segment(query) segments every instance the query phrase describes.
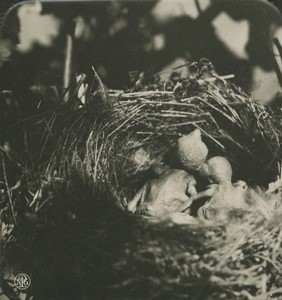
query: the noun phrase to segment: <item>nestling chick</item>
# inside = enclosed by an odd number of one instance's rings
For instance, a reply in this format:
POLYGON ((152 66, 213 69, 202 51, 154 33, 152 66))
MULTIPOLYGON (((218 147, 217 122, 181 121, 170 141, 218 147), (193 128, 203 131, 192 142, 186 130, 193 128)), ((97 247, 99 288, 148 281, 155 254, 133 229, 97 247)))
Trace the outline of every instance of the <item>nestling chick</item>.
POLYGON ((201 130, 197 129, 193 131, 193 132, 178 139, 177 152, 178 158, 182 165, 188 170, 197 170, 205 161, 207 157, 208 153, 208 149, 206 145, 202 142, 201 135, 201 130))
POLYGON ((171 169, 164 172, 161 176, 146 183, 135 196, 127 205, 127 211, 153 217, 162 217, 171 213, 178 212, 182 212, 192 204, 191 197, 197 193, 195 186, 196 182, 193 176, 182 170, 171 169))
POLYGON ((240 209, 244 210, 247 209, 247 205, 245 203, 245 188, 243 182, 241 182, 236 186, 233 185, 231 181, 232 177, 232 168, 228 160, 221 156, 217 156, 210 159, 200 167, 199 171, 200 175, 206 177, 211 184, 208 187, 208 189, 194 196, 193 199, 194 200, 206 197, 206 198, 210 198, 198 211, 198 217, 206 219, 215 219, 222 218, 221 214, 219 214, 219 211, 223 212, 227 210, 234 209, 240 209))
POLYGON ((242 181, 232 184, 231 180, 232 178, 232 168, 228 160, 221 156, 217 156, 210 159, 202 165, 199 171, 201 175, 206 177, 211 184, 209 185, 207 190, 192 197, 192 201, 205 197, 210 199, 198 210, 198 216, 203 219, 227 221, 234 211, 238 215, 241 211, 242 216, 246 213, 258 211, 266 217, 270 217, 270 212, 265 202, 258 196, 253 197, 251 202, 249 198, 251 189, 247 188, 246 183, 242 181))

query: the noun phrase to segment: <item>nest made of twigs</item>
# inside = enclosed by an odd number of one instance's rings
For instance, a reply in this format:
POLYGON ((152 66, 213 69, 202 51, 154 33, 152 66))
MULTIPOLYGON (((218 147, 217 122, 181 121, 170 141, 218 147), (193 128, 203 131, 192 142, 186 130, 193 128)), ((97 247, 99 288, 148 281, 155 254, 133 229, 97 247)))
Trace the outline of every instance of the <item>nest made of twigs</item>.
MULTIPOLYGON (((240 222, 236 222, 236 211, 232 217, 231 224, 202 223, 191 225, 176 224, 172 219, 154 220, 138 216, 130 216, 122 211, 127 203, 144 183, 154 175, 153 169, 164 166, 183 168, 176 159, 175 144, 180 136, 199 128, 212 156, 222 155, 228 158, 232 165, 235 179, 246 180, 248 184, 266 186, 278 178, 281 148, 279 129, 275 127, 271 110, 253 100, 241 90, 216 73, 210 63, 202 63, 197 66, 197 71, 186 78, 162 82, 157 78, 150 84, 138 83, 131 91, 112 91, 100 86, 99 90, 89 95, 86 103, 68 103, 57 109, 51 116, 37 119, 38 131, 34 133, 33 164, 28 171, 19 162, 17 166, 21 171, 21 185, 2 193, 6 204, 5 216, 6 224, 11 220, 10 205, 15 204, 13 213, 21 230, 8 231, 5 243, 5 252, 13 265, 14 254, 27 248, 25 268, 34 274, 35 290, 40 299, 67 299, 66 292, 73 282, 79 282, 77 289, 71 289, 79 300, 85 293, 90 300, 94 295, 100 299, 262 299, 281 297, 281 281, 282 265, 280 212, 269 222, 255 215, 238 216, 240 222), (62 287, 57 279, 64 276, 65 265, 70 270, 62 287), (46 291, 46 282, 55 288, 46 291), (59 285, 62 294, 56 292, 59 285)), ((17 161, 12 152, 3 149, 3 162, 17 161)), ((23 269, 23 261, 17 262, 23 269)))
POLYGON ((44 138, 44 145, 51 143, 55 138, 55 151, 51 152, 52 158, 48 160, 48 166, 46 170, 48 174, 54 172, 64 178, 64 157, 68 157, 67 163, 81 164, 95 183, 102 184, 112 191, 121 202, 126 202, 136 191, 152 174, 152 167, 160 166, 164 164, 173 167, 179 167, 179 163, 176 158, 175 147, 177 140, 181 135, 190 133, 196 128, 200 129, 205 142, 209 148, 210 156, 223 155, 231 162, 234 172, 234 179, 244 180, 253 185, 266 186, 277 179, 280 173, 280 132, 275 126, 273 120, 273 112, 268 108, 254 101, 242 91, 223 77, 218 76, 212 69, 208 75, 201 70, 213 67, 206 63, 201 65, 197 74, 187 78, 162 82, 156 79, 153 84, 135 87, 134 91, 107 91, 103 88, 88 99, 88 103, 77 111, 73 112, 73 117, 56 115, 48 123, 44 138))

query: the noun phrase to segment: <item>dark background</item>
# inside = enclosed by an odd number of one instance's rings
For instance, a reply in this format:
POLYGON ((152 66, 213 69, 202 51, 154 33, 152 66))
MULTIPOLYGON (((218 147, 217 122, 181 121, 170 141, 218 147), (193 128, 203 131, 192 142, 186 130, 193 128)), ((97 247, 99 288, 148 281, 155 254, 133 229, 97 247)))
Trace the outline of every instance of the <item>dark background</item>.
MULTIPOLYGON (((130 77, 128 72, 145 72, 149 77, 160 71, 180 57, 190 61, 197 61, 203 57, 210 59, 216 67, 219 74, 236 74, 235 82, 247 91, 252 91, 253 87, 252 74, 254 66, 260 66, 264 72, 270 72, 274 70, 274 65, 272 49, 272 38, 268 33, 272 22, 282 25, 282 19, 270 8, 259 1, 251 0, 252 1, 213 0, 211 5, 200 17, 195 20, 188 16, 179 16, 161 24, 154 20, 151 14, 152 9, 158 1, 148 1, 124 2, 120 5, 115 4, 123 2, 80 2, 67 4, 63 1, 58 1, 57 5, 44 3, 42 14, 52 13, 63 22, 58 38, 50 49, 39 46, 34 46, 33 50, 25 54, 13 51, 9 62, 4 63, 0 69, 0 89, 10 89, 22 95, 33 85, 60 86, 63 63, 65 35, 70 29, 71 20, 75 17, 82 16, 87 24, 93 16, 98 20, 98 26, 92 29, 93 39, 86 40, 80 39, 75 40, 74 72, 85 73, 91 76, 91 65, 95 66, 104 83, 109 87, 118 89, 132 86, 135 78, 130 77), (226 12, 234 21, 248 20, 250 27, 250 38, 246 48, 250 59, 241 59, 233 55, 218 38, 211 23, 220 12, 226 12), (165 47, 159 51, 144 49, 144 45, 150 44, 154 36, 160 33, 164 35, 166 42, 165 47), (108 33, 110 28, 120 21, 125 19, 128 25, 109 37, 108 33), (127 12, 123 12, 124 7, 127 12)), ((2 38, 12 40, 13 48, 18 42, 19 21, 14 10, 6 20, 4 25, 2 38)), ((15 3, 24 1, 5 1, 0 4, 2 14, 15 3)), ((271 1, 278 6, 282 4, 278 1, 271 1)))

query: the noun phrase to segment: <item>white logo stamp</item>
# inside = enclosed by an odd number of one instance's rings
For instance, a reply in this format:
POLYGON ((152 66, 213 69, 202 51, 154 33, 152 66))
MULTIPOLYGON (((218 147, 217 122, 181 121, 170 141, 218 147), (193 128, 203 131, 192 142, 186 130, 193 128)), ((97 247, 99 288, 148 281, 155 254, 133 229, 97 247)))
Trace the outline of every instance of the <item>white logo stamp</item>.
POLYGON ((27 274, 23 273, 19 273, 15 278, 14 281, 15 287, 19 290, 24 290, 28 289, 31 284, 31 280, 29 276, 27 274))

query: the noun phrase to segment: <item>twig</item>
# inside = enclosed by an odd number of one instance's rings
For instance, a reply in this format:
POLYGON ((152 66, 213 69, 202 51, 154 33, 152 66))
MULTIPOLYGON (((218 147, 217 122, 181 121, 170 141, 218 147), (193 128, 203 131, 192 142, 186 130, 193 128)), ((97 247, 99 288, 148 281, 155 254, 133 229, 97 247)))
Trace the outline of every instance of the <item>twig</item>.
POLYGON ((17 223, 14 210, 12 198, 12 192, 9 186, 7 178, 6 170, 5 159, 2 151, 1 153, 2 167, 3 177, 8 196, 10 207, 14 223, 16 225, 17 223))
POLYGON ((147 104, 154 105, 152 104, 159 105, 167 106, 169 105, 174 106, 191 107, 197 107, 196 105, 187 103, 168 102, 160 101, 152 101, 145 99, 137 99, 139 100, 125 101, 120 101, 118 102, 122 105, 130 105, 142 103, 143 104, 147 104))
POLYGON ((193 116, 198 116, 198 114, 189 112, 182 111, 170 110, 161 110, 162 113, 169 113, 178 115, 179 114, 193 116))
MULTIPOLYGON (((146 97, 158 95, 173 95, 174 97, 174 92, 172 91, 146 91, 142 92, 138 92, 126 93, 120 94, 119 98, 124 98, 129 99, 133 98, 146 97)), ((198 80, 197 82, 200 84, 202 84, 206 82, 213 82, 219 79, 226 80, 235 78, 235 76, 234 74, 230 74, 230 75, 221 76, 217 77, 211 77, 204 80, 198 80)), ((189 100, 188 98, 187 100, 189 100)))
POLYGON ((195 127, 201 130, 206 136, 212 140, 223 149, 225 149, 224 145, 223 145, 213 137, 204 130, 199 126, 196 124, 195 123, 195 127))
MULTIPOLYGON (((280 85, 282 88, 282 74, 281 70, 277 61, 276 60, 274 52, 273 54, 273 58, 274 68, 280 85)), ((276 47, 279 53, 279 55, 282 62, 282 47, 278 38, 274 38, 273 40, 274 44, 276 47)))
POLYGON ((119 126, 108 135, 108 137, 112 136, 114 133, 118 131, 127 123, 139 113, 139 110, 137 110, 132 116, 127 119, 119 126))
MULTIPOLYGON (((10 160, 14 163, 20 168, 27 174, 28 174, 28 172, 27 168, 26 168, 20 163, 14 159, 13 159, 9 153, 9 151, 5 150, 5 148, 1 146, 0 147, 0 151, 4 153, 5 153, 5 154, 9 160, 10 160)), ((12 154, 14 154, 13 152, 12 154)))
POLYGON ((164 118, 187 118, 187 115, 175 114, 170 114, 154 113, 148 113, 147 116, 161 117, 164 118))
POLYGON ((125 93, 120 95, 121 98, 129 99, 134 98, 145 97, 159 95, 174 95, 174 92, 166 91, 147 91, 143 92, 139 92, 125 93))
POLYGON ((63 90, 66 91, 64 99, 64 101, 66 104, 69 100, 70 95, 70 91, 69 90, 67 91, 65 90, 69 89, 71 82, 72 69, 73 51, 73 38, 72 34, 67 34, 66 39, 65 59, 64 73, 63 82, 63 90))
MULTIPOLYGON (((163 135, 163 133, 151 132, 136 132, 137 135, 152 135, 150 136, 155 135, 163 135)), ((181 137, 181 134, 179 133, 166 133, 167 136, 170 136, 181 137)))
POLYGON ((276 47, 279 52, 279 55, 282 61, 282 47, 278 38, 274 38, 273 41, 276 47))
MULTIPOLYGON (((171 127, 175 127, 189 125, 193 125, 201 123, 205 123, 207 121, 203 120, 199 120, 197 121, 193 121, 180 123, 172 124, 168 125, 171 127)), ((159 126, 162 128, 167 128, 167 125, 161 125, 163 126, 159 126)))
POLYGON ((100 77, 93 66, 92 65, 92 69, 96 78, 98 81, 100 88, 102 92, 102 99, 104 103, 104 104, 108 104, 108 94, 105 89, 104 84, 103 84, 101 79, 100 77))
MULTIPOLYGON (((21 185, 21 181, 20 180, 18 181, 17 182, 14 186, 10 188, 11 193, 12 192, 18 189, 21 185)), ((3 194, 1 195, 5 194, 5 190, 1 189, 0 191, 0 195, 3 194)))
POLYGON ((226 113, 221 109, 218 108, 212 104, 207 101, 205 101, 199 98, 199 100, 206 104, 208 106, 209 106, 219 113, 225 117, 230 121, 235 124, 237 124, 236 121, 236 120, 226 113))
POLYGON ((199 14, 199 16, 202 12, 201 6, 199 0, 195 0, 195 3, 197 10, 199 14))
POLYGON ((198 82, 200 85, 206 82, 210 82, 208 83, 214 82, 219 79, 223 80, 234 79, 235 77, 234 73, 229 75, 215 77, 211 77, 204 80, 198 80, 198 82))

